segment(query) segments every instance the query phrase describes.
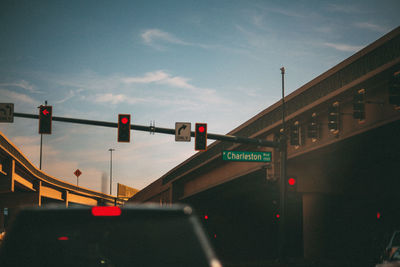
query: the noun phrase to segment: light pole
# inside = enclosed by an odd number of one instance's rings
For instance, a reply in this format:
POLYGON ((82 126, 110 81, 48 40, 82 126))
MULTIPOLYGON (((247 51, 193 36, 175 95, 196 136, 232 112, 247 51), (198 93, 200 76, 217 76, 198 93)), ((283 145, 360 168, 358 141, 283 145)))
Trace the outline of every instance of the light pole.
POLYGON ((110 151, 110 195, 112 195, 112 152, 116 150, 111 148, 107 151, 110 151))
POLYGON ((286 260, 285 250, 286 248, 286 210, 286 171, 287 149, 287 143, 286 128, 285 115, 286 115, 284 82, 285 68, 283 67, 281 68, 282 82, 282 131, 280 141, 280 150, 281 155, 280 164, 280 212, 281 216, 279 232, 278 252, 280 261, 283 262, 286 260))

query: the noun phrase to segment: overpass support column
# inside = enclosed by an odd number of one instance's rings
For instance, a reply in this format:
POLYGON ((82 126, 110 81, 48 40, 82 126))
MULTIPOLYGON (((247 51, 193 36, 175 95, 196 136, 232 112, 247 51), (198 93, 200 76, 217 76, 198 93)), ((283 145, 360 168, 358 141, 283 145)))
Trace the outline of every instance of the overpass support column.
POLYGON ((63 192, 63 198, 65 202, 65 207, 67 207, 68 209, 69 205, 69 191, 67 190, 63 192))
POLYGON ((5 218, 4 211, 4 207, 1 207, 0 205, 0 233, 4 231, 5 225, 5 218))
POLYGON ((10 158, 6 160, 5 161, 2 167, 2 170, 0 170, 0 193, 5 193, 14 192, 14 180, 15 164, 15 160, 11 158, 10 158))
POLYGON ((326 226, 324 222, 324 214, 328 206, 328 198, 325 194, 321 193, 303 193, 303 219, 304 259, 319 259, 324 257, 326 246, 325 242, 328 242, 328 238, 327 234, 329 230, 326 226))

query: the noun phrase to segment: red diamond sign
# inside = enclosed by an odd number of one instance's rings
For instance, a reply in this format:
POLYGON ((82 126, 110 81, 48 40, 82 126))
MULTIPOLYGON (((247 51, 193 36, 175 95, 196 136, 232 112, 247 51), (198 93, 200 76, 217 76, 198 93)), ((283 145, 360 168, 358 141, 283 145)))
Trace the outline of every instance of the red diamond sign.
POLYGON ((74 173, 78 178, 82 173, 78 168, 74 173))

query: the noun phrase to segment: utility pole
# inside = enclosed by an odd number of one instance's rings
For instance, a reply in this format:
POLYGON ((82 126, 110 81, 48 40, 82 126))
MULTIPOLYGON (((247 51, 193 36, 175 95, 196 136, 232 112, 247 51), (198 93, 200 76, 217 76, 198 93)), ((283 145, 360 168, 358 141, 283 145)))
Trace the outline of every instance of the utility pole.
POLYGON ((280 162, 280 210, 281 218, 280 216, 279 239, 279 258, 280 262, 285 262, 286 232, 286 171, 287 149, 287 139, 285 117, 286 110, 285 105, 285 97, 284 82, 285 68, 283 67, 281 68, 282 82, 282 126, 280 140, 280 157, 281 155, 280 162))
POLYGON ((112 195, 112 152, 116 150, 111 148, 109 149, 110 153, 110 195, 112 195))

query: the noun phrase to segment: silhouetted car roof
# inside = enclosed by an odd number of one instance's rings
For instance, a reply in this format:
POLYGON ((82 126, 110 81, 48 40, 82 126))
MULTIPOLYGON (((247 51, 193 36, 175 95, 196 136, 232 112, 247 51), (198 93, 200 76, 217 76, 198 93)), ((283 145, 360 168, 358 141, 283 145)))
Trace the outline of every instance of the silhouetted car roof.
POLYGON ((116 207, 46 208, 32 208, 21 211, 6 236, 0 254, 0 266, 100 266, 104 267, 131 266, 220 266, 199 224, 190 207, 176 206, 161 209, 159 206, 137 205, 123 208, 116 207))

